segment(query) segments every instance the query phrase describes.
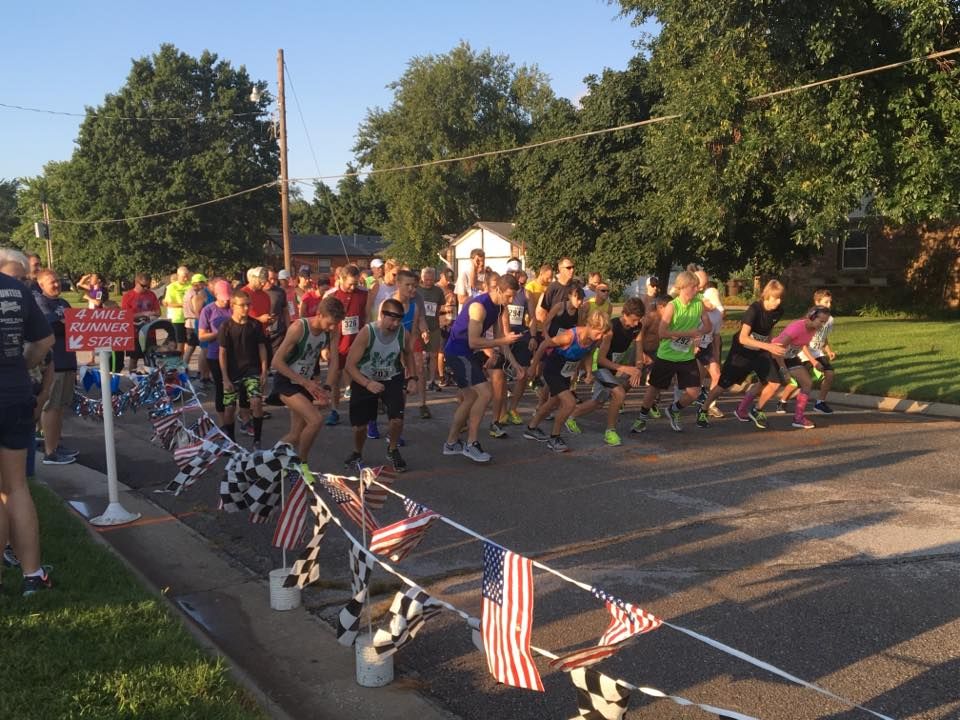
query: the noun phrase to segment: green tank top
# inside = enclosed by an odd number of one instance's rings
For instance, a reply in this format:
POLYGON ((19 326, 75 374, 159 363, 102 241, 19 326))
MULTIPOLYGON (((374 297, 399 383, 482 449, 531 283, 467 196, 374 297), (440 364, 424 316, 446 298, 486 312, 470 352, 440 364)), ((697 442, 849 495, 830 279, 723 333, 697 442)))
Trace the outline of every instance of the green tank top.
POLYGON ((358 363, 358 368, 367 378, 380 382, 386 382, 403 372, 401 357, 404 340, 404 330, 401 324, 392 340, 384 341, 376 324, 368 324, 369 332, 368 344, 358 363))
POLYGON ((285 359, 286 364, 296 373, 307 378, 312 376, 321 351, 329 345, 329 334, 325 331, 315 335, 311 333, 308 319, 300 319, 303 331, 300 339, 289 355, 285 359))
MULTIPOLYGON (((683 305, 679 298, 672 299, 673 315, 669 329, 678 332, 694 330, 698 328, 703 308, 700 298, 694 297, 688 305, 683 305)), ((657 353, 658 358, 673 362, 682 362, 694 359, 694 349, 693 338, 687 337, 680 338, 667 338, 661 339, 657 353)))

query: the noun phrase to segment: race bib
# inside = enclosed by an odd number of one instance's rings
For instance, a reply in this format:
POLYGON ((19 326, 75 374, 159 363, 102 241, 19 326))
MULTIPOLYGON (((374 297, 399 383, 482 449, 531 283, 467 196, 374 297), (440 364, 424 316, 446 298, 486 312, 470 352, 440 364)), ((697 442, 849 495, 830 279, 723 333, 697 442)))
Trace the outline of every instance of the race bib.
POLYGON ((431 317, 436 317, 438 305, 434 302, 424 301, 424 308, 426 316, 431 317))
POLYGON ((566 377, 569 378, 573 376, 577 369, 581 361, 566 361, 563 366, 560 373, 562 377, 566 377))
POLYGON ((508 312, 509 324, 512 326, 518 326, 522 325, 525 311, 525 306, 511 304, 507 306, 508 312))
POLYGON ((378 381, 384 381, 388 380, 392 377, 394 370, 387 368, 382 369, 374 369, 371 374, 374 379, 378 381))
POLYGON ((354 335, 358 333, 360 328, 360 320, 359 316, 348 316, 343 319, 341 331, 343 335, 354 335))
POLYGON ((690 346, 692 338, 686 337, 676 338, 671 341, 670 346, 674 351, 685 353, 690 351, 690 346))
POLYGON ((618 353, 611 353, 610 361, 617 364, 622 364, 621 362, 624 357, 627 353, 625 351, 618 353))

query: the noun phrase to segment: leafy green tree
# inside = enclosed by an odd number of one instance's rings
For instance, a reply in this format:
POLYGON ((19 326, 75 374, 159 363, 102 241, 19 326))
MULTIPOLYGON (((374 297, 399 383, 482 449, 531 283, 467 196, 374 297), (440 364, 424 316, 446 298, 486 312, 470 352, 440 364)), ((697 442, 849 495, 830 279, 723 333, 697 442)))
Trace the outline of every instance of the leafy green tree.
MULTIPOLYGON (((445 55, 412 58, 401 78, 390 85, 395 97, 389 109, 373 108, 360 126, 355 151, 362 168, 377 170, 444 159, 517 145, 530 139, 533 117, 547 107, 553 96, 546 79, 535 67, 517 67, 504 55, 475 51, 464 42, 445 55)), ((412 263, 430 262, 445 244, 442 235, 460 232, 477 220, 507 220, 513 217, 517 197, 511 183, 510 158, 501 156, 373 175, 373 183, 385 207, 385 221, 380 228, 397 256, 412 263)))
MULTIPOLYGON (((310 203, 301 198, 291 204, 291 222, 295 232, 335 235, 378 235, 380 226, 385 222, 385 207, 372 181, 364 181, 353 174, 339 179, 336 193, 326 184, 319 181, 314 184, 314 198, 310 203)), ((347 165, 347 173, 357 172, 353 165, 347 165)))
MULTIPOLYGON (((274 181, 278 174, 278 149, 265 114, 270 97, 264 92, 256 104, 248 98, 253 83, 243 66, 236 68, 207 51, 196 59, 165 43, 155 55, 134 61, 125 85, 96 108, 89 109, 79 131, 76 150, 64 170, 63 187, 54 219, 107 219, 139 216, 194 204, 274 181)), ((267 227, 279 225, 279 203, 275 186, 203 207, 154 218, 113 223, 74 225, 54 223, 54 233, 67 236, 71 242, 61 257, 74 272, 99 270, 115 276, 142 270, 163 274, 181 262, 202 269, 230 270, 261 259, 267 227)))
POLYGON ((0 179, 0 242, 5 243, 19 223, 19 218, 17 214, 17 196, 19 183, 16 179, 12 180, 0 179))
POLYGON ((959 45, 958 5, 947 0, 917 0, 908 6, 892 0, 786 3, 734 1, 620 0, 621 8, 639 22, 655 17, 663 29, 649 45, 651 70, 663 87, 663 99, 654 109, 654 115, 681 114, 679 119, 652 126, 647 132, 645 159, 651 191, 645 196, 644 223, 674 242, 674 253, 729 269, 751 259, 760 270, 771 271, 818 245, 823 237, 846 227, 848 212, 870 197, 875 211, 897 221, 956 217, 960 198, 960 122, 960 72, 954 62, 919 62, 891 71, 761 100, 750 99, 774 91, 959 45))

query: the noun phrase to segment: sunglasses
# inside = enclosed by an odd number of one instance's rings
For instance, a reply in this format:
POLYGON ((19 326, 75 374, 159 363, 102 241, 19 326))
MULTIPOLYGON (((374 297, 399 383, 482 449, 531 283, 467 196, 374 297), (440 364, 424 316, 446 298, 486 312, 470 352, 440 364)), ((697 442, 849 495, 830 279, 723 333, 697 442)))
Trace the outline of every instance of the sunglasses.
POLYGON ((384 316, 396 319, 403 319, 404 315, 392 311, 384 310, 380 313, 384 316))
POLYGON ((560 270, 574 270, 576 266, 570 265, 567 266, 561 266, 560 270))

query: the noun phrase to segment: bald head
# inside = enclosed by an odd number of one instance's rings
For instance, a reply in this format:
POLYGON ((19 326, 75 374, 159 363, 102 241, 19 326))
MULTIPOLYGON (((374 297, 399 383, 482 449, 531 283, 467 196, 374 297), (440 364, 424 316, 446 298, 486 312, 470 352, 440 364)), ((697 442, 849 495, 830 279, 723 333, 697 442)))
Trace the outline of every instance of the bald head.
POLYGON ((190 278, 190 272, 188 266, 183 265, 178 267, 176 272, 177 280, 182 283, 187 283, 190 278))

